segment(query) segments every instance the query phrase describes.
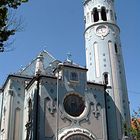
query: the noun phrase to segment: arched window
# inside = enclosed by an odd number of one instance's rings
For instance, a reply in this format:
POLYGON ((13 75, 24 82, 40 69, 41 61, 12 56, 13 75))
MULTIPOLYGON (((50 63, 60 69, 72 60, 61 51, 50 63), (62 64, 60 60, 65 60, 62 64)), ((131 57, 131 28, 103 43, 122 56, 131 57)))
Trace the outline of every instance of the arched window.
POLYGON ((113 20, 114 22, 114 15, 112 10, 110 10, 110 20, 113 20))
POLYGON ((93 15, 94 21, 95 22, 99 21, 99 14, 97 9, 96 7, 93 11, 93 15))
POLYGON ((108 83, 108 73, 104 73, 104 84, 107 85, 108 85, 109 81, 108 83))
POLYGON ((28 121, 31 122, 32 118, 32 103, 31 99, 29 99, 28 104, 28 121))
POLYGON ((71 72, 70 75, 70 80, 73 81, 78 81, 78 73, 76 72, 71 72))
POLYGON ((84 21, 86 24, 86 16, 84 16, 84 21))
POLYGON ((118 51, 118 47, 116 43, 115 44, 115 52, 117 55, 118 51))
POLYGON ((90 15, 88 11, 87 15, 87 19, 86 20, 88 24, 90 20, 90 15))
POLYGON ((31 125, 32 119, 32 101, 33 100, 29 99, 28 104, 28 121, 26 125, 25 124, 26 128, 26 132, 27 130, 26 135, 26 140, 32 139, 31 128, 32 123, 31 125))
POLYGON ((117 22, 117 16, 115 12, 115 19, 117 22))
POLYGON ((106 11, 105 7, 102 7, 101 12, 101 16, 103 21, 107 21, 107 18, 106 11))
POLYGON ((110 85, 111 87, 111 81, 110 74, 108 72, 104 72, 106 73, 103 73, 103 83, 109 87, 110 85))

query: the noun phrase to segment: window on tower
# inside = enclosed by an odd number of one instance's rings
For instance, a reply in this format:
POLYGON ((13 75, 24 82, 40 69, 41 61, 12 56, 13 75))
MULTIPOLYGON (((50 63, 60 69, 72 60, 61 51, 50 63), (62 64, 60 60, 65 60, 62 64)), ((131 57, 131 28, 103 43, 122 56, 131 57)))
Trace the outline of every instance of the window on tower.
POLYGON ((97 8, 94 8, 93 13, 94 22, 100 21, 99 20, 99 14, 97 8))
POLYGON ((103 21, 107 21, 107 18, 106 11, 105 7, 102 7, 101 12, 101 16, 103 21))
POLYGON ((111 85, 111 81, 110 74, 107 72, 106 71, 103 75, 103 82, 106 86, 110 87, 111 85))
POLYGON ((112 10, 110 10, 110 20, 113 20, 114 22, 114 15, 112 10))
POLYGON ((115 53, 118 54, 118 47, 116 43, 115 44, 115 53))
POLYGON ((90 20, 90 16, 88 12, 87 14, 87 19, 86 20, 88 24, 90 20))
POLYGON ((84 16, 84 21, 86 24, 86 16, 84 16))
POLYGON ((32 116, 32 103, 31 99, 29 99, 28 104, 28 121, 31 122, 32 116))
POLYGON ((108 73, 105 73, 104 76, 104 82, 107 86, 108 84, 108 73))

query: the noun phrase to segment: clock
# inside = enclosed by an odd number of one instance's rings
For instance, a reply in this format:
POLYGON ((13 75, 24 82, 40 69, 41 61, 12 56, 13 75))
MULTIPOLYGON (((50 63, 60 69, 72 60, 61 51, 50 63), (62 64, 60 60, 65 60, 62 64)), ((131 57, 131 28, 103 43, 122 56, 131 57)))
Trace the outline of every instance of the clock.
POLYGON ((101 39, 105 39, 103 38, 108 35, 109 31, 108 26, 104 25, 99 25, 101 26, 97 26, 95 29, 95 32, 97 36, 101 37, 101 39))

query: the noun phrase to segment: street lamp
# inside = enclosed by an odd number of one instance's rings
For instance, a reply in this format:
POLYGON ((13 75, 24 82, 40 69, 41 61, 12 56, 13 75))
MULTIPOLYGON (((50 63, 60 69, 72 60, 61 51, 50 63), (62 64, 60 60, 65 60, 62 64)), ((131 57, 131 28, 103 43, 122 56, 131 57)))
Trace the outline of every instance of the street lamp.
POLYGON ((57 78, 57 98, 56 109, 57 113, 56 118, 56 140, 58 140, 58 135, 59 121, 59 79, 61 79, 60 70, 62 69, 63 63, 59 63, 57 66, 56 71, 57 69, 57 76, 56 74, 57 78))

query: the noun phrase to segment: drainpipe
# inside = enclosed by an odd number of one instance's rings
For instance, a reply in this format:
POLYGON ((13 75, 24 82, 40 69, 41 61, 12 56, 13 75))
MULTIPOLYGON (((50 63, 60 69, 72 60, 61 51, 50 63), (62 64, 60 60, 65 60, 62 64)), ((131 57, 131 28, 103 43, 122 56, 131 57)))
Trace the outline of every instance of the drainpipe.
POLYGON ((39 128, 39 97, 40 99, 39 95, 40 89, 39 90, 40 78, 38 74, 36 77, 37 84, 36 87, 35 98, 34 96, 35 100, 34 99, 35 105, 34 104, 35 109, 35 120, 34 118, 35 122, 35 129, 33 128, 34 129, 33 132, 34 130, 33 135, 33 140, 39 140, 39 130, 38 132, 39 128))
POLYGON ((58 140, 58 137, 59 133, 58 135, 59 127, 59 79, 61 79, 60 71, 62 70, 63 63, 59 63, 56 70, 57 70, 57 96, 56 94, 57 98, 57 100, 56 107, 57 105, 56 111, 57 109, 56 120, 56 140, 58 140))
POLYGON ((108 123, 109 123, 108 119, 107 106, 107 93, 106 92, 107 86, 106 84, 104 88, 104 92, 105 104, 105 109, 106 115, 106 119, 107 133, 107 140, 109 140, 109 132, 108 123))
POLYGON ((56 120, 56 140, 58 140, 58 135, 59 121, 59 72, 58 70, 57 83, 57 105, 56 103, 57 108, 56 111, 57 109, 56 120))
POLYGON ((2 94, 1 107, 0 122, 0 133, 1 135, 1 130, 2 118, 3 105, 4 92, 3 90, 2 93, 0 94, 2 94))

